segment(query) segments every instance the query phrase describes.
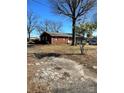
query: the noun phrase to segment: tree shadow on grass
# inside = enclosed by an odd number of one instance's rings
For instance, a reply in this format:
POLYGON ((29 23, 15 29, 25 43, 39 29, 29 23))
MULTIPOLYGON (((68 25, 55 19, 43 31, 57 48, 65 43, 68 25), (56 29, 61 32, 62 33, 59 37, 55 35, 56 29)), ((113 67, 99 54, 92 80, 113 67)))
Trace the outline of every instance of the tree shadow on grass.
POLYGON ((59 57, 61 55, 57 53, 34 53, 35 57, 39 59, 43 58, 44 57, 59 57))
POLYGON ((58 57, 62 55, 82 55, 79 53, 34 53, 34 56, 39 59, 46 57, 58 57))

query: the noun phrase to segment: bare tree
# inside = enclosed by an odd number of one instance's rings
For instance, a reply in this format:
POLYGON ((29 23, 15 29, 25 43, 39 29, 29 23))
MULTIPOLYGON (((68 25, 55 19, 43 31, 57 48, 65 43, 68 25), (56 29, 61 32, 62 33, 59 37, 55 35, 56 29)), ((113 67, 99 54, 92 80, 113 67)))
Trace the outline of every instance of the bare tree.
POLYGON ((40 26, 40 30, 42 31, 55 32, 60 32, 62 27, 62 22, 57 22, 49 20, 46 20, 43 22, 42 23, 40 26))
POLYGON ((30 41, 30 36, 33 30, 35 30, 38 25, 39 21, 39 17, 37 16, 31 11, 29 12, 28 10, 27 17, 27 29, 28 37, 28 41, 30 41))
POLYGON ((75 29, 76 21, 78 20, 87 13, 88 13, 88 11, 92 9, 96 4, 96 0, 49 0, 52 5, 53 9, 55 13, 64 15, 72 19, 72 38, 73 36, 72 41, 72 45, 75 45, 76 41, 75 43, 76 40, 75 39, 75 29))
POLYGON ((49 25, 50 21, 49 20, 45 20, 43 24, 44 31, 48 31, 49 29, 50 23, 49 25))
POLYGON ((62 23, 61 22, 57 22, 51 21, 50 24, 50 28, 52 32, 60 32, 62 27, 62 23))

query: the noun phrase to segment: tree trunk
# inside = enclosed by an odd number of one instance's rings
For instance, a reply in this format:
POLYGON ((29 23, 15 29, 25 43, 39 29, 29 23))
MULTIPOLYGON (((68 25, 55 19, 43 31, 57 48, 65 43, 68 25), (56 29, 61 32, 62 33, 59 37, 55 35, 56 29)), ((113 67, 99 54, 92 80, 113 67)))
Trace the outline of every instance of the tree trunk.
POLYGON ((28 43, 30 40, 30 32, 28 32, 28 43))
POLYGON ((72 46, 76 45, 76 41, 75 34, 75 29, 76 19, 74 17, 72 20, 72 46))
POLYGON ((80 46, 81 55, 82 55, 86 54, 84 52, 84 46, 86 46, 82 44, 78 45, 80 46))

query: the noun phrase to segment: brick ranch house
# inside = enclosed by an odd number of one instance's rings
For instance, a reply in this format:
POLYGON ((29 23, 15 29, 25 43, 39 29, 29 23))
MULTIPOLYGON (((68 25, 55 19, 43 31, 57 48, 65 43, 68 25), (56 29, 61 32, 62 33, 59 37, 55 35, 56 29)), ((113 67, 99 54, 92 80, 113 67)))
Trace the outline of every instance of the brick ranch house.
POLYGON ((44 32, 40 35, 40 39, 41 43, 48 44, 66 44, 71 43, 72 39, 72 35, 67 34, 63 33, 53 32, 44 32))
MULTIPOLYGON (((55 32, 44 32, 40 35, 40 39, 41 43, 46 44, 70 44, 72 41, 72 34, 63 33, 55 32)), ((76 43, 78 43, 82 38, 83 37, 77 36, 76 37, 76 43)))

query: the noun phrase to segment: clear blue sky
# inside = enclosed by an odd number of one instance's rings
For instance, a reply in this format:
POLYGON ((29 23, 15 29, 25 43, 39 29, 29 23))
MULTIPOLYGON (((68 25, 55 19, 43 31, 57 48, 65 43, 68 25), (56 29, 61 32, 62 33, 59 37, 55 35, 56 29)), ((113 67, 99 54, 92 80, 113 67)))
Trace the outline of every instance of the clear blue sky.
MULTIPOLYGON (((27 8, 30 12, 30 10, 34 12, 36 15, 40 16, 40 20, 45 21, 43 20, 49 19, 47 20, 59 21, 63 23, 63 25, 62 32, 71 33, 72 31, 72 26, 70 25, 72 25, 71 21, 68 17, 57 15, 53 13, 51 8, 48 2, 48 0, 36 0, 32 1, 34 0, 27 0, 27 8), (35 2, 34 1, 39 1, 42 3, 40 4, 39 4, 35 2)), ((93 13, 97 10, 93 11, 89 14, 88 18, 90 21, 90 17, 93 15, 91 14, 95 14, 93 13)), ((38 35, 36 32, 34 32, 33 31, 32 36, 38 35)), ((96 33, 93 34, 96 35, 96 33)))

